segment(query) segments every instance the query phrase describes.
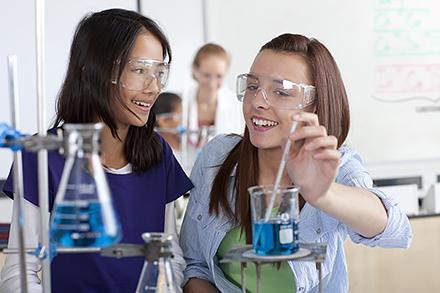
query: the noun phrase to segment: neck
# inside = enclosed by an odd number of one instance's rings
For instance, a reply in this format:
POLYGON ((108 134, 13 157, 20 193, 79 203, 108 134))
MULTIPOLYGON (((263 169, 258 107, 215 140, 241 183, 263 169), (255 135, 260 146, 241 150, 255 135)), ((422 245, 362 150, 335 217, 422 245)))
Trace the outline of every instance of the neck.
POLYGON ((198 102, 207 103, 215 103, 217 100, 217 95, 218 91, 216 90, 207 89, 199 87, 198 89, 197 96, 197 100, 198 102))
POLYGON ((124 146, 126 137, 128 133, 128 126, 124 127, 118 127, 117 133, 118 133, 120 140, 116 137, 113 137, 110 128, 105 125, 101 133, 101 161, 104 166, 112 168, 118 169, 126 165, 127 163, 124 152, 124 146))
MULTIPOLYGON (((275 183, 276 175, 278 171, 279 166, 282 155, 282 148, 275 148, 273 149, 258 149, 258 155, 259 171, 258 184, 263 185, 272 185, 275 183)), ((281 180, 280 185, 283 186, 291 185, 291 181, 288 176, 286 171, 284 170, 281 180)))

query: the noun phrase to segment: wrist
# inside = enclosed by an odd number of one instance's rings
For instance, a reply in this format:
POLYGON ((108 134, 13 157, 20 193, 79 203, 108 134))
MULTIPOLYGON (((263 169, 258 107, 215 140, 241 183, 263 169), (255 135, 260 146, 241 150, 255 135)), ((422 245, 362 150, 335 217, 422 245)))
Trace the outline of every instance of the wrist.
POLYGON ((309 201, 309 205, 310 204, 316 208, 325 211, 329 209, 333 206, 337 196, 337 192, 335 192, 336 184, 337 183, 332 183, 328 189, 324 194, 313 197, 315 198, 311 201, 309 201))

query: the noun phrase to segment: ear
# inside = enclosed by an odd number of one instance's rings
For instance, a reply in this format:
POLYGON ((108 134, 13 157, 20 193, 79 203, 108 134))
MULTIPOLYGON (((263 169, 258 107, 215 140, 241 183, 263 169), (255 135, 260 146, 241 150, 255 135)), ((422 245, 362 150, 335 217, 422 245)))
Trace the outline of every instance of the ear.
POLYGON ((197 67, 193 65, 192 68, 192 77, 196 82, 197 80, 196 76, 197 68, 197 67))

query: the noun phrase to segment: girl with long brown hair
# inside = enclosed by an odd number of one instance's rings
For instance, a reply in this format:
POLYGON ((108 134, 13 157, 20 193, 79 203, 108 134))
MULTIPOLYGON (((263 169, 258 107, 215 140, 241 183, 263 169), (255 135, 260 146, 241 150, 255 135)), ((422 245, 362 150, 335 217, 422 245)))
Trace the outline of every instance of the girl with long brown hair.
MULTIPOLYGON (((252 235, 249 196, 247 190, 250 186, 273 184, 282 153, 282 147, 288 138, 292 141, 292 146, 281 182, 282 186, 296 185, 300 191, 299 242, 327 242, 327 252, 323 268, 324 292, 348 292, 348 284, 343 242, 349 236, 355 242, 371 246, 394 247, 409 247, 412 235, 407 217, 393 200, 372 186, 372 181, 357 152, 343 144, 349 131, 349 109, 347 96, 337 65, 327 48, 319 41, 299 35, 283 34, 273 39, 263 46, 253 62, 249 73, 237 76, 237 95, 243 103, 243 111, 246 127, 243 136, 218 136, 206 145, 194 167, 191 177, 195 187, 191 192, 190 200, 182 228, 180 241, 187 263, 184 292, 241 292, 239 269, 233 264, 226 265, 217 262, 231 247, 251 243, 252 235), (298 126, 295 132, 289 135, 292 121, 296 121, 298 126)), ((279 266, 262 266, 262 292, 317 292, 318 280, 315 264, 311 262, 288 262, 279 266)), ((249 279, 255 278, 254 266, 248 265, 246 269, 247 284, 251 286, 256 283, 249 279)), ((248 287, 252 293, 255 288, 248 287)))

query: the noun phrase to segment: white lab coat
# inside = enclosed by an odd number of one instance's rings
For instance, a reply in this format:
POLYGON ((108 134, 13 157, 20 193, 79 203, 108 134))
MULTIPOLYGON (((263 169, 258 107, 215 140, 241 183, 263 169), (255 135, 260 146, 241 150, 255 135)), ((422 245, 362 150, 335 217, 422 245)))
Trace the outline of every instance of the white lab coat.
MULTIPOLYGON (((242 103, 238 101, 236 94, 232 91, 225 87, 222 87, 219 91, 217 99, 217 106, 215 120, 215 135, 220 134, 227 134, 232 133, 239 134, 243 134, 244 128, 244 122, 242 110, 242 103)), ((198 130, 198 118, 196 98, 197 94, 197 84, 193 82, 193 85, 184 90, 182 96, 182 115, 185 127, 186 127, 190 130, 198 130)), ((191 135, 190 137, 191 141, 193 139, 191 135)))

